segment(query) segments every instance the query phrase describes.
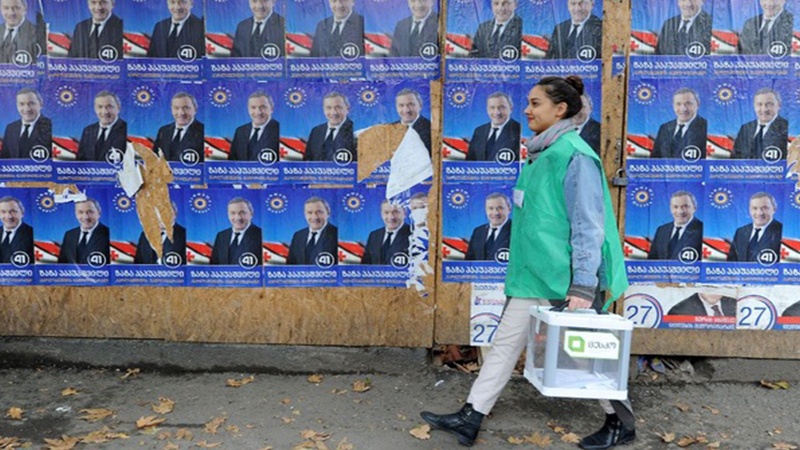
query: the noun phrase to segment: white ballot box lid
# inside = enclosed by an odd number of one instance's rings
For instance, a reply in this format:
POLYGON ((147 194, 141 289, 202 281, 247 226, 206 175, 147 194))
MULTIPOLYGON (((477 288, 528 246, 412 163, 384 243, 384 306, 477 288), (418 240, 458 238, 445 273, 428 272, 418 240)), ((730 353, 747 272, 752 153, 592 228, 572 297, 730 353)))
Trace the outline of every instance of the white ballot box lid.
POLYGON ((633 322, 618 315, 609 313, 607 314, 598 314, 594 309, 582 309, 571 311, 558 312, 550 311, 551 306, 532 306, 529 314, 540 322, 558 326, 585 328, 615 330, 633 330, 633 322))

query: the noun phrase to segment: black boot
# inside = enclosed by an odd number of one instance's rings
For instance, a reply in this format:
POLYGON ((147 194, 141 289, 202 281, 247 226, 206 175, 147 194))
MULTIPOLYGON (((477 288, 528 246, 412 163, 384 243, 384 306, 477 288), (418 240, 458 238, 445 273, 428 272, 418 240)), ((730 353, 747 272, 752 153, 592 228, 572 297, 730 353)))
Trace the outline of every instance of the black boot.
POLYGON ((611 448, 617 445, 622 445, 632 442, 635 438, 635 427, 627 427, 621 422, 616 414, 606 414, 606 421, 602 428, 593 434, 582 439, 578 446, 585 450, 603 450, 611 448))
POLYGON ((438 429, 446 431, 456 436, 460 444, 470 447, 473 445, 480 429, 480 426, 484 415, 472 409, 472 405, 468 403, 463 406, 461 410, 453 414, 439 415, 426 411, 420 413, 421 417, 434 429, 438 429))

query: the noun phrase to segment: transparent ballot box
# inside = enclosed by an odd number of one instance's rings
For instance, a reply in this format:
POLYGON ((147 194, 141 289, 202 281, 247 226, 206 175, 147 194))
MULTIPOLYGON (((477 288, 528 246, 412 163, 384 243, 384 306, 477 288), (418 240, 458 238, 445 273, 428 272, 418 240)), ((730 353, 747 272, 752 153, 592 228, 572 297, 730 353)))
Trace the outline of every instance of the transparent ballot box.
POLYGON ((592 309, 563 312, 556 312, 545 306, 533 306, 530 310, 532 326, 528 342, 524 376, 545 396, 560 397, 623 400, 627 398, 627 386, 633 323, 615 314, 599 314, 592 309))

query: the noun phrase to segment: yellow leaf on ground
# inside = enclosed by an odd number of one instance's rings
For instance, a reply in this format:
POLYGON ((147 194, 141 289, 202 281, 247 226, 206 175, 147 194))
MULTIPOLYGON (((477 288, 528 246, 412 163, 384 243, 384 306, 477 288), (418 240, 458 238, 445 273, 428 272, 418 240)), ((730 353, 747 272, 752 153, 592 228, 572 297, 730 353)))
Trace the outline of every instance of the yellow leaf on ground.
POLYGON ((156 416, 150 416, 146 417, 142 416, 136 421, 136 425, 138 429, 145 429, 154 427, 160 424, 165 422, 167 420, 164 418, 159 418, 156 416))
POLYGON ((693 444, 696 443, 696 439, 692 437, 688 436, 683 436, 677 443, 678 446, 683 448, 693 444))
POLYGON ((177 445, 171 442, 169 442, 161 449, 164 450, 180 450, 180 447, 177 445))
POLYGON ((74 448, 80 442, 80 438, 63 435, 60 439, 49 439, 45 438, 44 440, 47 446, 47 450, 70 450, 74 448))
POLYGON ((247 377, 240 380, 232 379, 227 379, 226 382, 226 386, 231 387, 237 388, 253 382, 255 377, 253 376, 249 376, 251 377, 247 377))
POLYGON ((281 400, 281 402, 282 404, 287 405, 291 403, 291 399, 289 398, 285 398, 281 400))
POLYGON ((760 386, 775 390, 784 389, 790 389, 790 384, 786 381, 778 381, 760 380, 760 386))
POLYGON ((0 449, 5 450, 12 450, 20 447, 24 444, 18 440, 20 439, 16 437, 4 437, 0 436, 0 449))
POLYGON ((573 433, 567 433, 560 437, 560 440, 566 443, 578 444, 581 440, 581 439, 577 434, 573 433))
POLYGON ((62 390, 61 393, 62 396, 71 396, 76 395, 80 392, 78 390, 71 387, 69 387, 62 390))
POLYGON ((526 443, 532 444, 542 448, 549 446, 553 441, 549 436, 543 435, 538 432, 536 432, 531 435, 524 437, 526 443))
POLYGON ((159 414, 167 414, 172 412, 175 406, 175 402, 168 398, 160 397, 159 400, 160 403, 156 405, 152 405, 151 408, 153 411, 159 414))
POLYGON ((133 378, 138 376, 140 372, 140 368, 128 368, 123 376, 119 377, 122 379, 133 378))
POLYGON ((520 445, 526 442, 523 438, 521 438, 513 436, 509 436, 507 439, 507 442, 513 445, 520 445))
POLYGON ((423 424, 412 428, 409 432, 412 436, 418 439, 422 440, 426 440, 430 439, 430 431, 431 429, 429 425, 423 424))
POLYGON ((703 405, 703 408, 708 410, 712 415, 718 415, 720 412, 721 411, 717 409, 707 405, 703 405))
POLYGON ((78 412, 84 413, 84 416, 79 417, 79 419, 88 421, 89 422, 95 422, 101 420, 114 414, 113 410, 102 408, 96 408, 92 409, 82 409, 78 412))
POLYGON ((208 442, 204 440, 196 443, 195 446, 202 448, 213 448, 221 446, 223 442, 209 443, 208 442))
POLYGON ((329 449, 326 444, 322 441, 315 441, 315 446, 316 450, 329 450, 329 449))
POLYGON ((81 443, 102 443, 107 442, 113 439, 110 435, 110 429, 104 426, 104 429, 92 432, 89 433, 81 438, 81 443))
POLYGON ((794 450, 798 449, 798 447, 794 445, 784 442, 778 442, 772 444, 772 448, 780 450, 794 450))
POLYGON ((331 390, 331 394, 340 395, 347 393, 349 391, 335 388, 331 390))
POLYGON ((370 390, 371 386, 371 380, 367 379, 363 381, 361 380, 356 380, 353 384, 353 391, 356 392, 361 393, 370 390))
POLYGON ((660 433, 656 433, 662 440, 665 443, 670 443, 674 441, 676 437, 675 433, 671 432, 667 432, 662 434, 660 433))
POLYGON ((177 431, 175 435, 176 439, 183 440, 191 441, 193 438, 193 433, 187 429, 186 428, 182 428, 177 431))
POLYGON ((719 449, 721 444, 720 441, 716 441, 712 443, 710 443, 707 445, 707 449, 719 449))
POLYGON ((239 431, 239 430, 238 426, 234 425, 230 425, 225 428, 226 430, 227 431, 233 433, 238 433, 239 431))
POLYGON ((679 410, 683 412, 687 412, 691 410, 691 408, 688 404, 681 402, 676 402, 675 405, 679 410))
POLYGON ((317 441, 323 441, 329 439, 332 435, 325 433, 320 433, 310 429, 302 430, 300 434, 303 439, 317 441))
POLYGON ((307 380, 311 383, 316 384, 320 384, 323 380, 324 379, 323 375, 317 374, 313 374, 308 376, 307 380))
POLYGON ((289 424, 295 421, 295 419, 290 417, 282 417, 281 419, 284 424, 289 424))
POLYGON ((218 428, 228 419, 224 417, 217 417, 212 420, 204 425, 204 431, 208 434, 215 434, 218 432, 218 428))
POLYGON ((170 432, 168 431, 161 431, 156 437, 156 439, 161 440, 166 440, 171 438, 172 436, 170 432))
POLYGON ((6 417, 7 417, 13 420, 22 420, 22 416, 24 412, 25 411, 18 407, 11 407, 7 410, 6 417))
POLYGON ((315 448, 317 444, 313 441, 305 441, 295 446, 292 450, 301 450, 311 448, 315 448))
POLYGON ((336 450, 354 450, 354 446, 351 444, 347 442, 347 437, 344 437, 338 444, 336 448, 336 450))

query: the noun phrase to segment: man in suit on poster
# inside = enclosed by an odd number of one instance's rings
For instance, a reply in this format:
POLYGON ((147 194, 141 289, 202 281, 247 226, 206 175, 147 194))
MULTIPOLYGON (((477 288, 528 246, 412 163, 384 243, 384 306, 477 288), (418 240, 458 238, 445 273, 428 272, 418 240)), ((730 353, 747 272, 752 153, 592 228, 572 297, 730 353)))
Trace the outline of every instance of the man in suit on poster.
POLYGON ((485 211, 489 223, 476 227, 473 231, 468 244, 468 248, 465 259, 469 261, 476 260, 495 260, 497 251, 510 248, 510 241, 512 220, 508 217, 511 211, 511 202, 505 194, 496 192, 488 195, 485 199, 485 211))
POLYGON ((737 229, 731 244, 727 261, 732 262, 758 262, 761 251, 769 250, 774 253, 775 263, 779 259, 782 234, 782 223, 774 219, 774 215, 777 209, 777 204, 773 195, 766 192, 757 192, 750 197, 749 204, 749 212, 753 222, 737 229))
POLYGON ((800 302, 796 302, 788 307, 782 312, 781 316, 784 317, 800 317, 800 302))
POLYGON ((352 120, 348 118, 350 107, 350 102, 344 95, 333 90, 323 97, 323 109, 327 122, 314 127, 311 131, 308 139, 303 161, 333 161, 336 151, 340 149, 346 149, 350 151, 353 161, 357 161, 357 152, 356 141, 353 134, 354 127, 352 120))
POLYGON ((704 47, 704 55, 709 55, 711 48, 712 16, 702 9, 705 0, 678 0, 677 3, 680 10, 680 14, 667 19, 662 26, 658 38, 655 54, 660 55, 678 55, 687 56, 687 50, 690 44, 699 43, 704 47))
POLYGON ((727 317, 736 317, 736 311, 737 299, 717 294, 696 292, 674 306, 669 310, 668 315, 692 316, 727 317))
POLYGON ((121 163, 123 154, 126 148, 127 130, 127 123, 119 117, 121 106, 119 97, 110 91, 102 90, 95 95, 94 102, 94 111, 99 121, 84 128, 79 144, 77 160, 82 161, 107 161, 113 163, 121 163), (115 161, 107 157, 111 149, 116 150, 119 159, 115 161))
POLYGON ((738 44, 740 54, 749 54, 772 55, 771 48, 775 43, 782 43, 786 55, 792 52, 792 38, 794 21, 793 14, 785 9, 786 0, 759 0, 763 13, 747 20, 744 25, 740 34, 738 44))
POLYGON ((248 0, 253 15, 239 23, 236 29, 231 57, 262 57, 262 50, 265 45, 272 44, 278 48, 278 56, 284 56, 285 40, 285 19, 274 11, 275 0, 248 0))
POLYGON ((122 19, 113 14, 115 0, 88 0, 88 6, 91 17, 76 24, 68 53, 68 57, 99 59, 101 49, 108 46, 113 47, 116 51, 116 59, 120 60, 123 56, 123 23, 122 19))
POLYGON ((545 56, 546 59, 577 59, 579 51, 586 46, 593 48, 595 58, 601 58, 602 42, 602 20, 591 13, 595 3, 595 0, 566 0, 571 18, 556 25, 550 39, 550 44, 545 56))
POLYGON ((510 149, 514 155, 514 160, 518 160, 520 143, 520 124, 511 117, 513 110, 513 101, 507 93, 497 91, 491 94, 487 99, 487 113, 491 122, 479 126, 474 131, 469 143, 466 161, 496 161, 498 152, 503 149, 510 149))
POLYGON ((412 15, 397 22, 394 30, 390 52, 390 57, 420 57, 422 47, 428 44, 434 44, 438 49, 438 15, 433 10, 433 0, 407 0, 412 15))
POLYGON ((756 116, 756 120, 745 123, 740 128, 734 143, 734 150, 730 158, 741 159, 763 159, 765 151, 771 147, 779 149, 781 153, 781 159, 787 159, 788 121, 779 115, 782 103, 780 94, 772 88, 761 88, 756 92, 753 103, 756 116))
POLYGON ((600 140, 601 130, 600 123, 591 117, 593 109, 593 103, 590 96, 585 94, 581 96, 582 104, 582 110, 572 118, 572 122, 576 126, 576 130, 584 141, 600 156, 600 140))
MULTIPOLYGON (((179 262, 177 265, 186 265, 186 228, 174 221, 171 226, 173 235, 172 241, 169 239, 163 224, 160 224, 161 231, 162 253, 163 256, 172 255, 177 255, 179 262)), ((137 243, 136 252, 134 259, 134 264, 163 264, 163 257, 159 259, 158 255, 151 245, 144 232, 142 232, 137 243)), ((177 219, 177 205, 172 201, 172 208, 177 219)), ((177 264, 168 264, 174 266, 177 264)))
POLYGON ((338 264, 338 228, 328 221, 331 213, 330 207, 327 201, 319 197, 314 196, 307 199, 304 204, 304 215, 309 227, 296 231, 292 237, 287 261, 287 265, 314 265, 319 255, 325 252, 331 256, 334 264, 338 264))
POLYGON ((421 112, 423 104, 421 95, 416 90, 405 88, 397 93, 395 98, 396 109, 400 118, 399 122, 414 129, 420 137, 424 144, 430 156, 431 154, 431 123, 429 119, 421 115, 421 112))
POLYGON ((314 35, 310 53, 310 57, 334 57, 347 56, 341 53, 346 44, 354 44, 358 49, 358 56, 364 56, 363 46, 364 18, 353 10, 355 0, 328 0, 333 15, 318 22, 314 35))
POLYGON ((677 118, 660 125, 650 158, 682 158, 685 149, 689 147, 695 147, 699 153, 699 158, 704 159, 706 155, 707 120, 697 114, 700 103, 698 93, 692 89, 683 87, 677 90, 672 97, 673 109, 677 118))
POLYGON ((109 256, 110 247, 108 227, 101 223, 100 219, 102 210, 98 201, 88 196, 84 201, 76 202, 74 207, 79 226, 68 230, 63 237, 57 263, 87 264, 89 256, 96 252, 104 255, 106 264, 110 261, 109 256))
POLYGON ((198 162, 202 162, 204 158, 204 124, 195 119, 197 112, 197 103, 194 96, 186 92, 178 92, 171 98, 171 111, 175 122, 162 126, 158 131, 153 152, 161 151, 167 161, 182 161, 184 152, 193 151, 197 154, 198 162))
POLYGON ((241 197, 235 197, 228 201, 227 212, 231 227, 217 233, 210 260, 210 265, 238 265, 243 255, 250 254, 256 257, 258 268, 262 265, 263 260, 262 243, 262 229, 252 223, 254 212, 252 204, 249 200, 241 197))
POLYGON ((4 23, 0 25, 0 64, 13 63, 16 52, 20 51, 24 51, 34 58, 38 56, 42 53, 43 43, 38 40, 37 31, 37 25, 26 19, 27 9, 27 4, 25 0, 0 0, 0 11, 3 17, 4 23))
POLYGON ((498 59, 502 50, 506 47, 511 46, 517 50, 517 55, 520 55, 520 51, 522 35, 522 19, 514 13, 518 5, 517 0, 492 0, 491 5, 494 18, 480 24, 472 40, 472 46, 469 56, 473 58, 489 58, 498 59))
POLYGON ((694 249, 698 258, 700 257, 702 248, 703 224, 695 215, 697 208, 697 203, 695 195, 688 191, 680 190, 672 193, 670 200, 670 211, 674 220, 658 227, 652 241, 648 255, 649 260, 678 260, 682 250, 688 247, 694 249))
POLYGON ((151 36, 150 43, 147 53, 147 57, 156 58, 177 58, 179 50, 183 47, 188 45, 194 49, 194 57, 199 58, 205 55, 204 34, 204 21, 191 13, 193 6, 193 0, 167 0, 167 4, 171 17, 156 23, 151 36))
POLYGON ((381 204, 381 217, 385 226, 372 231, 369 235, 361 263, 365 265, 390 265, 394 255, 400 253, 409 255, 409 238, 411 234, 410 226, 405 223, 405 210, 401 205, 392 203, 388 200, 384 200, 381 204))
POLYGON ((0 159, 29 159, 31 150, 38 147, 45 149, 49 155, 52 145, 52 121, 41 114, 43 102, 39 92, 30 88, 21 88, 16 95, 16 107, 21 119, 6 125, 0 150, 0 159))
POLYGON ((22 252, 27 255, 29 264, 34 263, 34 249, 33 228, 29 225, 23 222, 25 211, 24 205, 18 198, 11 196, 5 196, 0 199, 0 217, 3 227, 3 233, 0 237, 0 263, 11 263, 11 258, 15 253, 22 252))
POLYGON ((274 105, 272 97, 264 91, 259 90, 249 94, 247 105, 251 122, 240 126, 236 129, 229 153, 228 161, 258 161, 261 150, 267 149, 274 150, 276 158, 279 151, 280 127, 279 122, 273 119, 274 105))

